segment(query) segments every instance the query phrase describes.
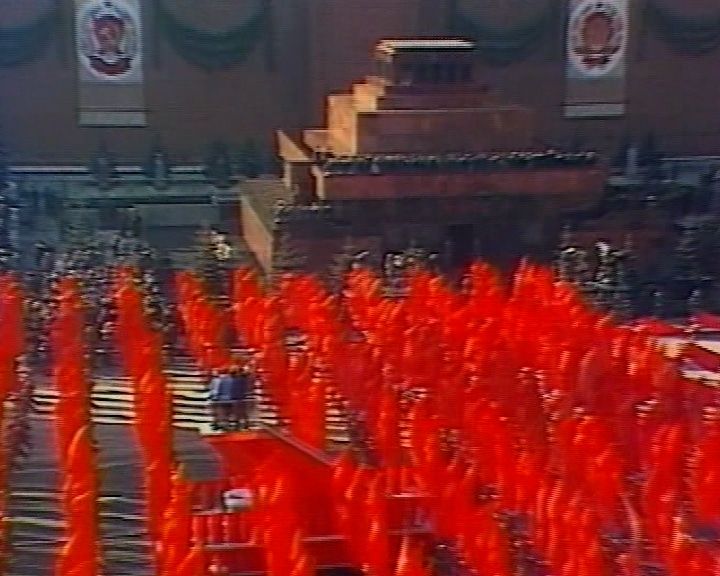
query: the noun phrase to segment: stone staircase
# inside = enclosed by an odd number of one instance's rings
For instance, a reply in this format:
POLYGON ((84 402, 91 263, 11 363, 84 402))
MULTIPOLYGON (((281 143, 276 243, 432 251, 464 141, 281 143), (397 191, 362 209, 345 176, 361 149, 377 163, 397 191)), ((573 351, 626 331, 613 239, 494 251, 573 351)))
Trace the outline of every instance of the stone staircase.
MULTIPOLYGON (((207 399, 207 385, 204 377, 189 357, 174 358, 166 371, 173 396, 175 428, 206 434, 214 433, 211 429, 211 420, 207 399)), ((93 406, 92 414, 94 424, 121 424, 130 425, 133 421, 133 403, 132 384, 127 376, 96 376, 91 398, 93 406)), ((276 426, 278 422, 277 411, 264 393, 260 385, 255 392, 255 409, 254 419, 256 423, 268 426, 276 426)), ((52 418, 54 407, 58 399, 57 392, 53 386, 38 386, 34 395, 36 413, 41 417, 52 418)))
POLYGON ((326 398, 325 425, 328 450, 332 452, 340 451, 348 447, 350 442, 350 432, 349 417, 347 412, 346 403, 336 389, 329 386, 326 390, 326 398))
POLYGON ((56 555, 63 537, 64 521, 57 491, 59 478, 57 453, 52 423, 31 416, 30 429, 30 453, 21 466, 14 466, 9 472, 7 480, 9 491, 7 505, 7 524, 11 545, 8 562, 7 573, 11 576, 30 576, 52 574, 56 555))
MULTIPOLYGON (((49 416, 31 415, 30 420, 31 444, 27 460, 12 471, 9 478, 8 515, 11 542, 9 576, 39 576, 53 573, 57 556, 65 540, 65 520, 60 491, 61 485, 54 424, 49 416)), ((98 522, 104 574, 122 576, 152 576, 153 566, 150 545, 146 530, 142 476, 143 466, 132 429, 128 426, 95 423, 93 433, 97 446, 97 465, 99 472, 98 522)))
POLYGON ((151 576, 153 572, 152 550, 147 531, 143 477, 143 463, 132 427, 95 423, 93 430, 98 447, 97 466, 100 471, 99 532, 103 562, 103 574, 119 574, 125 576, 151 576))
MULTIPOLYGON (((100 481, 98 504, 98 516, 104 574, 111 576, 150 576, 153 572, 151 548, 146 528, 145 496, 143 486, 143 461, 132 425, 134 415, 131 383, 127 378, 115 376, 95 376, 92 397, 93 434, 97 445, 97 463, 100 481)), ((54 408, 58 399, 57 390, 47 380, 35 386, 34 410, 30 417, 30 444, 27 460, 12 470, 9 477, 8 518, 12 544, 8 574, 12 576, 36 576, 53 574, 55 560, 65 538, 64 512, 60 498, 60 471, 55 435, 54 408)), ((210 429, 210 418, 206 410, 206 394, 203 378, 188 362, 181 359, 168 370, 175 406, 175 452, 191 480, 212 480, 219 477, 220 467, 215 454, 200 436, 210 429)))
MULTIPOLYGON (((196 367, 190 358, 180 357, 173 360, 166 372, 173 394, 175 428, 204 434, 217 434, 211 427, 211 420, 207 400, 207 387, 204 376, 196 367)), ((126 376, 96 376, 92 394, 94 425, 133 424, 133 411, 132 384, 126 376)), ((339 448, 345 446, 349 440, 347 416, 343 412, 337 393, 329 389, 326 401, 326 430, 330 445, 339 448)), ((256 382, 254 393, 254 409, 251 415, 252 426, 274 427, 279 425, 278 411, 264 389, 261 382, 256 382)), ((35 412, 38 417, 48 419, 53 418, 53 411, 58 399, 57 392, 51 385, 37 386, 34 397, 35 412)))
MULTIPOLYGON (((100 487, 98 513, 103 562, 103 574, 110 576, 151 576, 153 568, 151 549, 146 529, 143 484, 143 463, 132 425, 133 409, 132 384, 126 377, 115 375, 95 375, 92 396, 93 433, 97 443, 97 464, 100 471, 100 487)), ((10 576, 31 576, 53 574, 56 556, 64 541, 64 513, 60 499, 60 475, 54 428, 54 408, 58 399, 57 390, 48 382, 40 382, 35 387, 33 412, 30 417, 31 444, 27 460, 10 472, 8 520, 11 532, 10 576)), ((172 359, 166 372, 174 400, 174 446, 176 457, 183 464, 188 478, 196 481, 213 480, 220 475, 220 467, 215 455, 202 439, 202 435, 213 434, 208 408, 205 378, 189 357, 172 359)), ((347 417, 335 394, 329 390, 327 398, 326 425, 330 450, 341 449, 349 440, 347 417)), ((278 427, 278 412, 258 382, 255 391, 255 409, 251 415, 253 427, 278 427)))
MULTIPOLYGON (((41 485, 33 489, 12 491, 10 495, 9 520, 11 532, 10 565, 7 573, 11 576, 38 576, 53 573, 53 567, 64 541, 64 514, 59 501, 59 494, 56 487, 41 485)), ((101 492, 98 502, 98 515, 103 563, 103 574, 122 576, 153 576, 151 549, 145 526, 142 494, 132 494, 128 492, 129 482, 125 479, 122 495, 107 492, 107 472, 102 479, 101 492)), ((125 478, 127 474, 126 466, 117 474, 125 478)))
MULTIPOLYGON (((99 532, 104 574, 122 576, 153 576, 151 549, 145 526, 144 500, 138 478, 128 479, 128 465, 122 465, 118 471, 113 472, 104 467, 102 472, 98 509, 99 532), (114 493, 108 487, 122 482, 122 492, 114 493)), ((22 490, 12 490, 10 494, 9 519, 11 533, 10 564, 8 572, 9 576, 38 576, 53 573, 53 566, 65 540, 64 529, 64 515, 57 486, 42 483, 22 490)), ((20 483, 17 478, 12 483, 20 483)))

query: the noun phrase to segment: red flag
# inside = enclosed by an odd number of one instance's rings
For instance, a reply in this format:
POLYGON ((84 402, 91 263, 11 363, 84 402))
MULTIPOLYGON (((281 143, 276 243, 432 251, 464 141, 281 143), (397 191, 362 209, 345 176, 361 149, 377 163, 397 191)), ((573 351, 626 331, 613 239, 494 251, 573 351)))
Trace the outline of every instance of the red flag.
POLYGON ((189 551, 174 573, 175 576, 204 576, 206 573, 206 560, 204 551, 201 545, 196 545, 189 551))
POLYGON ((395 568, 394 576, 426 576, 427 572, 423 563, 422 553, 418 546, 414 545, 409 536, 405 536, 402 541, 395 568))

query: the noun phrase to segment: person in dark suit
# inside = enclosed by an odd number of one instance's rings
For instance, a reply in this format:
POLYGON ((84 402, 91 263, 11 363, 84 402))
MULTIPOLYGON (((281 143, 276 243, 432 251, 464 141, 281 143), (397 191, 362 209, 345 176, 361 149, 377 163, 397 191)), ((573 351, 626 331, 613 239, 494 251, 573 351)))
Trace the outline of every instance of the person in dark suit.
POLYGON ((229 370, 220 372, 214 375, 210 383, 209 401, 213 417, 213 429, 218 430, 245 429, 249 428, 249 398, 251 380, 249 370, 233 366, 229 370))
POLYGON ((252 386, 252 379, 250 371, 246 366, 242 370, 236 366, 231 369, 230 375, 233 381, 232 390, 232 394, 234 399, 233 410, 233 425, 236 430, 249 428, 249 415, 251 399, 250 394, 252 386))
POLYGON ((227 430, 230 419, 233 413, 233 406, 235 401, 233 397, 233 379, 227 371, 219 371, 212 376, 210 383, 209 398, 209 402, 213 420, 212 425, 213 430, 227 430))

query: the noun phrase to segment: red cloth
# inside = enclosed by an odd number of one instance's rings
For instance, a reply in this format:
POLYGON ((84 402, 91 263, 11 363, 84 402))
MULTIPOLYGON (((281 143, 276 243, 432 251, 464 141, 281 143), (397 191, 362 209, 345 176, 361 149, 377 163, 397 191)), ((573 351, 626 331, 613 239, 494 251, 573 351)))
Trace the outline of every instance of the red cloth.
POLYGON ((194 546, 187 554, 175 571, 167 574, 173 574, 176 576, 201 576, 206 574, 206 563, 205 552, 201 546, 194 546))
POLYGON ((686 333, 684 329, 661 321, 656 319, 649 318, 636 321, 632 326, 638 331, 649 336, 658 337, 665 337, 682 336, 686 333))
POLYGON ((683 350, 682 358, 695 364, 703 370, 712 371, 716 371, 720 370, 720 354, 712 351, 693 343, 686 346, 683 350))
POLYGON ((411 537, 405 536, 402 540, 394 572, 394 576, 426 576, 427 573, 423 564, 422 552, 418 546, 412 542, 411 537))
POLYGON ((696 326, 701 329, 714 330, 720 330, 720 316, 712 314, 706 313, 699 313, 691 317, 691 324, 696 326))

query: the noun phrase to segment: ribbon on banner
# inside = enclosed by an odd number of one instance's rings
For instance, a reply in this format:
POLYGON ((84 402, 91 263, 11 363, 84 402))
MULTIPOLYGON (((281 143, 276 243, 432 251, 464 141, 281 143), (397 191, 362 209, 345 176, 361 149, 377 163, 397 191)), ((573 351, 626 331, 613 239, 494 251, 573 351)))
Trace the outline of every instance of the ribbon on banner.
POLYGON ((86 126, 146 126, 144 89, 143 62, 142 22, 139 0, 75 0, 76 55, 78 59, 80 124, 86 126))
POLYGON ((629 8, 627 0, 570 0, 566 42, 567 50, 565 116, 570 118, 619 116, 625 114, 627 52, 629 32, 629 8))

